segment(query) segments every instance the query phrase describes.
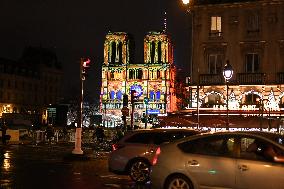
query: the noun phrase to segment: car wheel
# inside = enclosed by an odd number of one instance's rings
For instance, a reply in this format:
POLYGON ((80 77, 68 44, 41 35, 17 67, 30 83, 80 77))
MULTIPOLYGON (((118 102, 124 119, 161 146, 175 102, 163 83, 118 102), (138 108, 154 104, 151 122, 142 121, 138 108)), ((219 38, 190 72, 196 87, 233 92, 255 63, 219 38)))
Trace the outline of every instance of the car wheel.
POLYGON ((165 184, 165 189, 177 189, 175 188, 184 189, 194 189, 191 181, 186 176, 182 175, 176 175, 174 176, 173 176, 167 179, 166 183, 165 184))
POLYGON ((131 179, 137 183, 145 183, 149 180, 150 170, 150 164, 143 160, 138 160, 134 162, 130 165, 129 174, 131 179))

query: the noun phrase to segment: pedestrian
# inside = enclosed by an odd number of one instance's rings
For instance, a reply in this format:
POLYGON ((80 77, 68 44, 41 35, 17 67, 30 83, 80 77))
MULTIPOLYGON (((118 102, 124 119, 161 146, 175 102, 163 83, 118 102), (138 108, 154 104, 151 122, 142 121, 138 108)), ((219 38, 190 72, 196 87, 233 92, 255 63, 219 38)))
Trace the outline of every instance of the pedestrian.
POLYGON ((68 132, 67 127, 65 125, 63 128, 63 140, 66 141, 67 140, 68 132))
POLYGON ((104 131, 102 127, 101 126, 97 126, 95 132, 96 137, 98 142, 101 143, 102 143, 105 137, 104 131))
POLYGON ((124 134, 121 128, 122 127, 117 126, 116 129, 116 135, 114 140, 117 142, 124 136, 124 134))
POLYGON ((5 146, 7 144, 7 140, 6 142, 7 138, 6 133, 8 127, 7 126, 4 121, 4 124, 3 124, 1 129, 2 133, 2 142, 5 146))
POLYGON ((54 133, 52 125, 49 124, 46 129, 46 136, 48 143, 51 143, 52 137, 54 137, 54 133))

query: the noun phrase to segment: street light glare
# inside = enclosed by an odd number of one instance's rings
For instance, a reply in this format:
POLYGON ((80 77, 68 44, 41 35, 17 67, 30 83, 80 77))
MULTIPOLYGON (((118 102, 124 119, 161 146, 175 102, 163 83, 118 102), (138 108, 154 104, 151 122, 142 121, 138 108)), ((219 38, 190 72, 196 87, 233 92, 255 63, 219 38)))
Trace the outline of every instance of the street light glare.
POLYGON ((228 61, 227 61, 226 65, 224 67, 223 71, 223 75, 225 79, 226 80, 232 79, 231 78, 233 74, 233 69, 231 65, 230 65, 228 61))
POLYGON ((182 0, 183 4, 187 5, 188 3, 189 5, 189 1, 191 0, 182 0))
POLYGON ((226 80, 232 79, 231 78, 233 74, 233 70, 225 70, 224 72, 224 76, 226 80))

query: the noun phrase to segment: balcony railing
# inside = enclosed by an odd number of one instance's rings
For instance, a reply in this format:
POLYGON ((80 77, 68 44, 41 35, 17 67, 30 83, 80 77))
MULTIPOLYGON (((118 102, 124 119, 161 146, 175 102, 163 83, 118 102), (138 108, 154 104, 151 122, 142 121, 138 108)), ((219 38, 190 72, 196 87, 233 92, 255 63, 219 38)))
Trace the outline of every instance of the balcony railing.
POLYGON ((265 76, 267 76, 263 73, 239 73, 238 75, 237 73, 237 78, 238 84, 265 84, 265 76))
POLYGON ((277 73, 277 83, 282 83, 280 84, 284 83, 284 73, 277 73))
POLYGON ((219 74, 200 74, 199 78, 200 82, 199 80, 200 85, 215 85, 224 84, 225 81, 223 76, 219 74))

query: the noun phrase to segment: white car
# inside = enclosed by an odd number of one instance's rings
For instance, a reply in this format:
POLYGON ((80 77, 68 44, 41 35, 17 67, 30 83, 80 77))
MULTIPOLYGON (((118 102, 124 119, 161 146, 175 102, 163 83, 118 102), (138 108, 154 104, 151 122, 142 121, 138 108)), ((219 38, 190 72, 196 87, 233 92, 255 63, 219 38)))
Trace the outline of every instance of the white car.
POLYGON ((114 173, 119 174, 129 175, 134 182, 140 183, 144 183, 149 180, 150 168, 152 160, 156 150, 160 144, 167 142, 171 142, 185 137, 200 133, 200 131, 189 129, 145 129, 141 130, 136 130, 132 131, 124 136, 118 143, 113 145, 113 151, 109 154, 108 163, 108 167, 110 171, 114 173))
POLYGON ((218 133, 208 133, 197 135, 173 142, 173 143, 162 145, 156 151, 156 155, 153 159, 150 176, 151 182, 152 189, 173 189, 177 188, 182 189, 245 189, 284 189, 284 136, 278 134, 262 132, 228 132, 218 133))

